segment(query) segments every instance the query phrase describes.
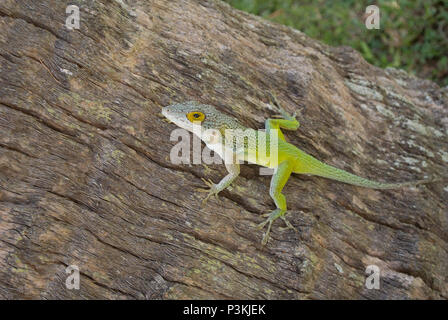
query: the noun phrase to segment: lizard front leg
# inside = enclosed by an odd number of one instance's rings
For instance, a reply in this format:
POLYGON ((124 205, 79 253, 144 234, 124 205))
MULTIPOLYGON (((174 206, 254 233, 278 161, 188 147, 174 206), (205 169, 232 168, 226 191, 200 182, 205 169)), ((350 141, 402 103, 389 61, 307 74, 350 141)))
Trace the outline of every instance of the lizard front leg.
POLYGON ((226 170, 227 168, 228 173, 218 184, 214 184, 211 180, 207 180, 203 178, 202 179, 209 189, 198 189, 199 192, 207 192, 208 194, 201 204, 205 204, 209 198, 213 195, 217 197, 218 193, 228 187, 238 176, 240 172, 240 166, 238 162, 233 163, 229 163, 225 162, 226 170))
POLYGON ((268 214, 268 218, 262 223, 258 226, 261 230, 267 223, 268 225, 267 230, 262 239, 262 244, 265 245, 269 239, 269 235, 272 223, 278 218, 282 218, 286 224, 288 228, 295 229, 284 216, 287 210, 286 199, 283 193, 281 193, 282 190, 289 178, 292 172, 293 164, 289 161, 285 161, 281 162, 279 166, 275 170, 274 174, 271 181, 270 190, 270 195, 274 201, 276 205, 277 209, 268 214))
POLYGON ((296 119, 296 114, 292 115, 292 116, 287 113, 279 104, 275 97, 276 96, 271 95, 271 99, 274 105, 277 109, 280 114, 278 117, 284 118, 282 119, 272 119, 270 118, 265 120, 265 126, 266 132, 268 135, 270 130, 274 129, 278 130, 278 135, 279 139, 285 141, 284 136, 280 129, 280 128, 288 130, 297 130, 300 124, 296 119))

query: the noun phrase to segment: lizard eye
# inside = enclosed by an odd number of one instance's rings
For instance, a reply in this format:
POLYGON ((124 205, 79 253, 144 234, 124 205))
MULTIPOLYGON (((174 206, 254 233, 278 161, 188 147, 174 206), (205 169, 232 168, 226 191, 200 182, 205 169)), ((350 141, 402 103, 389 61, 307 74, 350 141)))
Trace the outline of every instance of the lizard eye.
POLYGON ((204 113, 197 111, 192 111, 194 112, 189 112, 187 115, 187 119, 191 122, 200 122, 204 121, 205 117, 204 113))

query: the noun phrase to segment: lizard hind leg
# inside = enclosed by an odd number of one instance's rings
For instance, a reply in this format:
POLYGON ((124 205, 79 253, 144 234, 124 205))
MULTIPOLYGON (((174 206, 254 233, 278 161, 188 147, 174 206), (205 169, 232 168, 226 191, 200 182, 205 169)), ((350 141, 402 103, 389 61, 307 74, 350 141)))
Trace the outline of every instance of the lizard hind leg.
POLYGON ((265 245, 269 239, 269 235, 272 224, 277 218, 282 218, 288 228, 295 229, 285 218, 285 214, 287 210, 286 202, 286 198, 281 192, 292 172, 293 165, 288 161, 283 161, 276 169, 274 174, 271 180, 270 190, 270 194, 275 203, 277 208, 270 213, 265 221, 258 225, 258 228, 264 228, 268 224, 267 230, 262 239, 262 244, 265 245))

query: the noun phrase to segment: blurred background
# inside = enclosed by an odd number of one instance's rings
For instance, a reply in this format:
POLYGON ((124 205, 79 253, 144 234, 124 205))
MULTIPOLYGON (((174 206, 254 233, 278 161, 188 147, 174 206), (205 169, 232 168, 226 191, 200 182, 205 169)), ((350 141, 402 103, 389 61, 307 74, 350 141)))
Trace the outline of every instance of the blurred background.
POLYGON ((223 0, 236 8, 297 29, 314 38, 333 46, 345 45, 353 47, 360 52, 369 63, 383 68, 388 67, 403 69, 422 78, 430 79, 442 86, 448 86, 448 0, 415 0, 377 1, 373 2, 349 0, 223 0), (365 8, 373 3, 380 8, 380 29, 367 29, 364 24, 365 8))

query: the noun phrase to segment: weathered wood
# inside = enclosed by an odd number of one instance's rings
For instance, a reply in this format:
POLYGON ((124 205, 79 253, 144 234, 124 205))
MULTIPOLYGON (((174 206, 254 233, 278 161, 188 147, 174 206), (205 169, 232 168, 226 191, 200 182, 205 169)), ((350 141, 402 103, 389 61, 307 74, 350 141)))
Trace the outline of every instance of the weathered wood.
POLYGON ((329 164, 381 181, 405 181, 448 172, 448 91, 427 80, 418 79, 396 69, 384 70, 368 65, 357 52, 347 47, 331 48, 299 32, 238 11, 219 1, 120 1, 2 0, 0 6, 0 298, 120 298, 131 299, 214 298, 296 299, 337 298, 448 298, 448 183, 437 183, 392 191, 368 190, 314 177, 292 176, 285 189, 290 210, 289 219, 299 232, 280 230, 281 222, 275 222, 268 245, 261 247, 262 232, 255 227, 274 206, 269 196, 269 177, 260 175, 256 166, 244 166, 232 189, 201 207, 202 194, 195 191, 204 176, 217 182, 226 173, 223 165, 173 165, 168 156, 174 143, 168 139, 175 126, 162 121, 160 107, 176 102, 194 100, 212 104, 255 128, 263 128, 263 119, 273 114, 266 105, 268 91, 274 92, 288 112, 303 108, 299 131, 286 133, 289 141, 329 164), (381 288, 377 290, 365 288, 366 266, 374 264, 381 269, 381 288), (80 6, 80 29, 71 31, 64 27, 68 3, 80 6), (65 288, 66 266, 77 265, 81 273, 80 291, 65 288))

